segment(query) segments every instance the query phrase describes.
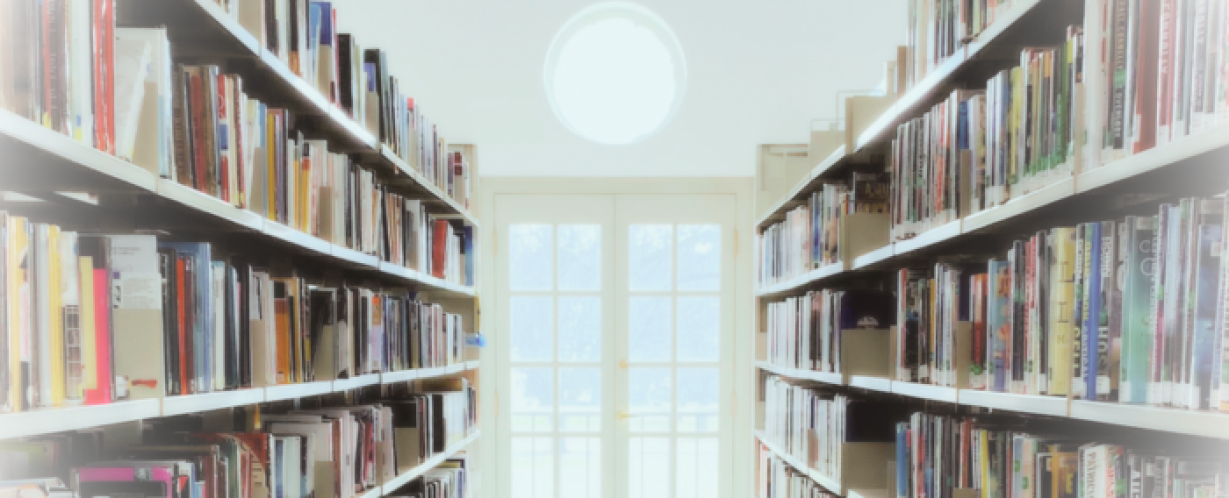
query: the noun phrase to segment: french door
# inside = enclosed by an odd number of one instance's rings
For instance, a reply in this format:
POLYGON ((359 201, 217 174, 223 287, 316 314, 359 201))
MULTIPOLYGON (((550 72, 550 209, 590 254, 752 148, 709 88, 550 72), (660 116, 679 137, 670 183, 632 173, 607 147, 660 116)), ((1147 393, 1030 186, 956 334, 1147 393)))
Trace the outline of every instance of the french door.
POLYGON ((497 306, 500 401, 498 446, 501 464, 498 496, 517 498, 698 498, 730 496, 732 365, 734 199, 733 195, 500 195, 496 197, 497 306))

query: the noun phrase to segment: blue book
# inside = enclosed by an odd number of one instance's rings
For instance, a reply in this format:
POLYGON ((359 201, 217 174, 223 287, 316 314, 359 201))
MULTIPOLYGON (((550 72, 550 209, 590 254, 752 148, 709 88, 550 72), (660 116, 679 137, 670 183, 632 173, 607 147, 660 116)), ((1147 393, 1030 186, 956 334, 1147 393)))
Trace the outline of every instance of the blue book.
POLYGON ((1217 318, 1219 276, 1223 234, 1221 225, 1202 224, 1198 228, 1198 252, 1195 267, 1196 272, 1193 337, 1194 344, 1191 377, 1192 383, 1188 408, 1206 410, 1212 406, 1213 362, 1218 333, 1217 318))
POLYGON ((1011 268, 1009 262, 1002 260, 992 260, 988 263, 989 279, 989 287, 987 305, 987 329, 990 334, 988 360, 988 390, 996 392, 1007 392, 1009 346, 1012 336, 1011 314, 1012 310, 1011 289, 1011 268))
POLYGON ((1086 300, 1088 307, 1084 315, 1083 329, 1084 353, 1081 359, 1083 363, 1083 379, 1085 386, 1084 399, 1095 399, 1097 395, 1096 384, 1097 375, 1101 298, 1101 225, 1097 223, 1087 223, 1086 227, 1085 250, 1088 254, 1089 267, 1084 271, 1088 276, 1087 283, 1085 287, 1086 300))

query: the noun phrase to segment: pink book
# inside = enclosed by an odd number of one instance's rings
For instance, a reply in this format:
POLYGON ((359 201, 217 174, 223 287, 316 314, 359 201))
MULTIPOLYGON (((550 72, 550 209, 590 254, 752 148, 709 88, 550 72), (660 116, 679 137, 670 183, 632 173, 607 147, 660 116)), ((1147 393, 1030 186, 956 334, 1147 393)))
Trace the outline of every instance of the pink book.
POLYGON ((109 288, 107 270, 96 268, 94 272, 94 300, 96 337, 95 342, 95 362, 97 385, 95 389, 87 390, 85 394, 85 403, 92 405, 109 403, 113 400, 112 389, 114 380, 112 375, 111 344, 109 288))
POLYGON ((170 464, 164 464, 144 462, 132 462, 133 467, 86 467, 77 469, 78 482, 133 482, 137 481, 160 482, 164 483, 168 498, 172 498, 173 490, 172 482, 174 477, 171 471, 170 464), (148 475, 138 479, 136 474, 139 468, 143 473, 148 471, 148 475))

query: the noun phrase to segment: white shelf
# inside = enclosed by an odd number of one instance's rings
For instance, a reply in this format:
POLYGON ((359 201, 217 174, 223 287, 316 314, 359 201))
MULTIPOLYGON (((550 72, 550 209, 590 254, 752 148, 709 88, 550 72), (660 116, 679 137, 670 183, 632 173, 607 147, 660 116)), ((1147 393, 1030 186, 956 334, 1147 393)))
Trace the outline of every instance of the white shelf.
MULTIPOLYGON (((6 110, 0 110, 0 133, 47 154, 57 156, 65 161, 82 169, 123 184, 135 190, 151 192, 157 188, 157 176, 149 171, 114 156, 109 155, 79 142, 65 135, 44 127, 19 115, 6 110)), ((1 174, 0 178, 20 178, 24 169, 33 166, 28 164, 14 164, 10 162, 4 169, 17 168, 14 172, 1 174)), ((6 149, 2 151, 5 156, 11 157, 16 151, 6 149)))
POLYGON ((391 384, 412 381, 418 378, 418 370, 414 369, 405 370, 382 373, 380 380, 382 384, 391 384))
POLYGON ((375 486, 356 496, 355 498, 379 498, 382 496, 383 492, 382 486, 375 486))
POLYGON ((157 398, 132 401, 122 401, 103 405, 75 406, 41 409, 0 415, 0 440, 88 428, 158 417, 160 412, 160 402, 157 398))
POLYGON ((877 377, 855 375, 850 377, 847 385, 858 388, 886 393, 892 393, 892 382, 890 379, 877 377))
POLYGON ((466 362, 466 369, 469 370, 478 370, 480 366, 480 360, 474 360, 466 362))
POLYGON ((776 374, 781 376, 795 379, 815 381, 832 385, 843 385, 843 379, 841 373, 827 372, 822 372, 790 368, 777 366, 765 361, 756 361, 756 367, 762 370, 776 374))
POLYGON ((325 240, 315 237, 293 228, 271 220, 264 220, 263 232, 271 237, 321 255, 331 255, 332 245, 325 240))
POLYGON ((888 243, 887 245, 858 257, 854 259, 851 270, 861 270, 885 261, 893 257, 896 251, 894 244, 888 243))
POLYGON ((846 498, 889 498, 888 491, 887 489, 849 489, 846 494, 846 498))
POLYGON ((168 179, 161 178, 157 179, 157 193, 162 197, 176 202, 197 211, 248 229, 258 231, 262 229, 264 221, 259 215, 254 212, 238 208, 218 198, 168 179))
POLYGON ((432 368, 428 368, 418 369, 416 379, 427 379, 447 376, 447 367, 434 367, 432 368))
POLYGON ((172 416, 261 403, 265 400, 265 390, 260 388, 249 388, 229 391, 166 397, 162 399, 161 416, 172 416))
POLYGON ((917 398, 956 404, 958 401, 958 390, 954 388, 921 384, 906 382, 891 382, 891 388, 893 393, 917 398))
POLYGON ((1198 155, 1229 146, 1229 124, 1224 124, 1184 138, 1154 148, 1141 153, 1116 160, 1079 174, 1076 183, 1076 193, 1083 193, 1182 161, 1198 155))
POLYGON ((972 233, 1001 222, 1030 212, 1063 199, 1070 197, 1075 194, 1075 181, 1074 177, 1068 177, 1026 195, 1013 199, 1002 205, 967 216, 964 220, 964 233, 972 233))
POLYGON ((372 268, 374 269, 379 267, 381 262, 377 256, 373 255, 365 254, 356 250, 334 244, 330 244, 330 252, 332 256, 353 265, 372 268))
POLYGON ((1229 439, 1229 414, 1216 412, 1207 412, 1139 405, 1130 405, 1114 403, 1079 400, 1072 400, 1070 408, 1071 418, 1129 427, 1225 439, 1229 439))
POLYGON ((841 273, 845 270, 844 263, 836 262, 813 270, 785 282, 763 288, 757 291, 757 297, 764 297, 787 293, 800 289, 815 282, 826 279, 841 273))
POLYGON ((840 483, 830 477, 826 476, 811 468, 803 461, 783 451, 783 449, 767 439, 762 431, 757 430, 755 434, 758 440, 773 453, 800 472, 804 473, 822 487, 835 494, 841 494, 841 487, 840 483))
POLYGON ((266 401, 270 402, 314 396, 330 393, 334 391, 332 381, 318 381, 305 383, 271 386, 265 387, 266 395, 266 401))
POLYGON ((958 219, 919 234, 913 238, 895 242, 894 256, 900 256, 958 237, 962 232, 962 220, 958 219))
POLYGON ((247 52, 245 55, 255 56, 261 54, 263 50, 257 39, 239 24, 238 20, 227 14, 219 4, 206 0, 193 0, 203 11, 225 31, 229 34, 234 37, 235 41, 243 46, 247 52))
POLYGON ((473 434, 450 446, 442 453, 436 454, 419 465, 407 472, 399 475, 386 483, 382 487, 384 496, 390 495, 426 472, 436 467, 478 439, 481 431, 475 430, 473 434))
POLYGON ((960 404, 962 405, 1005 410, 1022 413, 1027 413, 1060 417, 1067 417, 1069 412, 1068 399, 1064 397, 1016 394, 963 389, 958 394, 960 404))
POLYGON ((338 379, 333 381, 332 391, 345 391, 380 384, 381 382, 382 374, 378 373, 362 375, 347 379, 338 379))

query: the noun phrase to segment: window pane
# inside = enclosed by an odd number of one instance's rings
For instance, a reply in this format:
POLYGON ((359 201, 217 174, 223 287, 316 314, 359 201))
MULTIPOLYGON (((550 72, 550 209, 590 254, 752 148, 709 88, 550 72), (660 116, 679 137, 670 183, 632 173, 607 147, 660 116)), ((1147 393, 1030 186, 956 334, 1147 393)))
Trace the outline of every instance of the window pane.
POLYGON ((667 297, 633 297, 629 299, 628 318, 629 361, 635 362, 656 361, 670 361, 672 354, 671 299, 667 297))
POLYGON ((558 301, 559 305, 559 362, 600 362, 601 346, 601 299, 597 297, 560 297, 558 301))
POLYGON ((601 496, 601 442, 599 437, 569 437, 560 439, 560 498, 596 498, 601 496))
POLYGON ((629 479, 628 498, 668 498, 670 494, 670 439, 657 437, 652 438, 640 437, 632 437, 629 441, 628 466, 629 479))
POLYGON ((720 310, 718 297, 679 297, 678 302, 677 327, 678 335, 678 361, 683 362, 715 362, 719 360, 719 352, 720 310))
POLYGON ((721 227, 715 224, 703 225, 678 225, 678 289, 684 291, 716 291, 720 289, 721 239, 721 227))
POLYGON ((558 225, 558 240, 559 289, 565 291, 596 291, 600 289, 601 281, 600 267, 601 249, 601 227, 597 225, 558 225))
POLYGON ((717 432, 717 422, 719 373, 717 368, 681 368, 677 370, 678 386, 678 432, 717 432))
POLYGON ((552 445, 554 438, 544 437, 512 437, 511 442, 512 498, 550 498, 554 496, 554 457, 552 445))
POLYGON ((510 298, 511 342, 511 361, 548 361, 552 360, 553 341, 552 332, 553 314, 551 297, 539 296, 520 296, 510 298))
POLYGON ((553 277, 552 268, 552 227, 548 225, 538 225, 518 224, 509 226, 510 289, 516 291, 538 291, 551 290, 553 277))
POLYGON ((560 368, 559 373, 559 404, 560 430, 567 432, 597 432, 601 430, 600 414, 601 406, 601 372, 599 368, 560 368))
POLYGON ((706 498, 718 495, 718 475, 717 471, 718 453, 718 443, 716 438, 679 438, 676 442, 677 451, 676 472, 676 498, 706 498))
POLYGON ((668 368, 630 368, 628 372, 628 404, 631 417, 629 419, 629 429, 634 432, 669 432, 672 400, 672 370, 668 368))
POLYGON ((673 227, 669 225, 630 225, 629 230, 629 287, 631 291, 668 291, 672 289, 672 257, 673 227))
POLYGON ((553 402, 553 393, 552 368, 511 368, 511 382, 512 398, 511 402, 512 430, 516 432, 540 432, 552 430, 553 402))

